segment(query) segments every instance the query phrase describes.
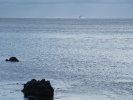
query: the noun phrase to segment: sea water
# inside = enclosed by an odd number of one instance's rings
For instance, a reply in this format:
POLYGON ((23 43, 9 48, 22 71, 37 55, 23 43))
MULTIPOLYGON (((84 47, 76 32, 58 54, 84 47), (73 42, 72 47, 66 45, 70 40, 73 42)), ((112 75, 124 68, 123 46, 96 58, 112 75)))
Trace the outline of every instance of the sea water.
POLYGON ((24 83, 34 78, 38 80, 44 78, 50 81, 55 90, 54 100, 59 100, 133 100, 133 19, 0 19, 0 100, 25 100, 21 92, 24 83), (6 62, 4 60, 12 56, 15 56, 21 61, 17 63, 6 62))

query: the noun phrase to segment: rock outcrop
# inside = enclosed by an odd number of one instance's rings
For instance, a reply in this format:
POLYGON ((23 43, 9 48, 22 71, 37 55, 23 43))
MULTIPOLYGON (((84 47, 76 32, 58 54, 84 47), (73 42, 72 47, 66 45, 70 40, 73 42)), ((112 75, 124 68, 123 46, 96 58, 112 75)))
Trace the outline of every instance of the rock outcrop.
POLYGON ((15 57, 9 57, 11 58, 4 60, 6 61, 15 62, 19 62, 19 60, 15 57))
POLYGON ((33 79, 30 81, 28 81, 25 85, 24 83, 24 87, 22 91, 24 93, 24 97, 29 98, 29 99, 32 98, 34 100, 53 100, 54 94, 54 90, 50 83, 50 81, 45 81, 47 80, 43 79, 41 81, 33 79))

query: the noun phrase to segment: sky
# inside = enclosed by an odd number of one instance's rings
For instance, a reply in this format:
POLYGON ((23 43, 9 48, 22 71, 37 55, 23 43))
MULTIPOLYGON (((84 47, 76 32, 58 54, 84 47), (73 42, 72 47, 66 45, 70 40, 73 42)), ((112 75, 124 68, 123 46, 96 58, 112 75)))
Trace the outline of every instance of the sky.
POLYGON ((82 16, 86 18, 133 18, 133 0, 0 0, 0 18, 77 18, 80 16, 82 16))

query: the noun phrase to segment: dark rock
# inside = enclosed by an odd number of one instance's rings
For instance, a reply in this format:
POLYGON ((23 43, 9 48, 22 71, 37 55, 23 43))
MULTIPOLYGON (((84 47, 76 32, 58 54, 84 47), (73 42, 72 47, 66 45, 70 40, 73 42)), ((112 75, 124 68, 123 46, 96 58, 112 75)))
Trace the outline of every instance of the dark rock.
POLYGON ((11 58, 4 60, 6 61, 15 62, 19 62, 19 60, 15 57, 9 57, 11 58))
POLYGON ((24 87, 22 91, 24 94, 24 96, 30 99, 40 100, 44 99, 42 100, 53 100, 54 92, 54 90, 49 81, 47 81, 44 79, 41 80, 41 81, 33 79, 30 81, 28 81, 25 85, 24 83, 24 87), (38 98, 40 99, 37 99, 38 98))
POLYGON ((9 61, 7 58, 5 61, 9 61))

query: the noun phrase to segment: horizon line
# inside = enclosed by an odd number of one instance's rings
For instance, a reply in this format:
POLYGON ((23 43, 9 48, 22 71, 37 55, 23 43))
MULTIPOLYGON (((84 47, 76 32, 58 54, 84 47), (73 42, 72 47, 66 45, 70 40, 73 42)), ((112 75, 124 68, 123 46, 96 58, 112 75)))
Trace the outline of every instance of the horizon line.
POLYGON ((81 18, 77 17, 0 17, 0 19, 133 19, 133 17, 85 17, 81 18))

